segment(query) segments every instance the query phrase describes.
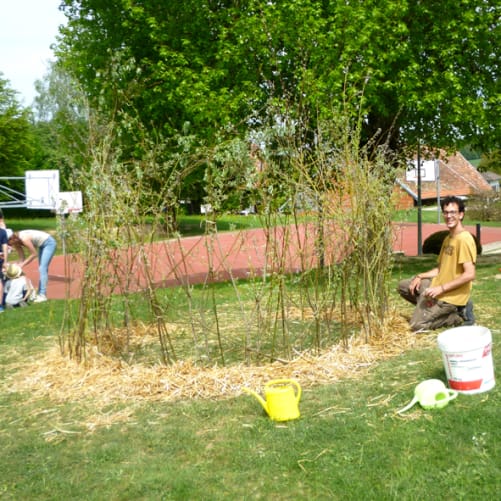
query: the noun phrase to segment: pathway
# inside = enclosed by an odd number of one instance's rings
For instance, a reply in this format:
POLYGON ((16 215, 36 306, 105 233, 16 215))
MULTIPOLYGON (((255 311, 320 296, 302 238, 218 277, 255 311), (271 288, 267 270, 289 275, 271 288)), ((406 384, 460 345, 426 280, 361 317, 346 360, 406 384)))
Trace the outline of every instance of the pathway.
MULTIPOLYGON (((207 253, 207 241, 202 237, 188 237, 181 240, 155 243, 150 246, 145 257, 149 260, 153 284, 158 287, 165 287, 183 284, 195 284, 207 281, 210 260, 215 273, 211 280, 226 280, 231 277, 240 278, 259 273, 265 263, 266 234, 262 229, 256 229, 243 232, 219 233, 211 253, 207 253)), ((50 264, 48 295, 50 299, 79 298, 82 269, 77 256, 55 256, 50 264)), ((394 224, 394 251, 409 256, 417 256, 417 225, 413 223, 394 224)), ((130 254, 120 266, 130 267, 136 280, 127 286, 127 290, 140 290, 147 283, 144 273, 144 267, 137 266, 138 260, 130 254)), ((481 244, 486 248, 494 246, 499 242, 501 252, 501 228, 481 227, 481 244)), ((289 270, 300 269, 300 264, 295 252, 284 251, 283 256, 278 256, 286 262, 289 270)), ((444 229, 444 224, 422 224, 422 242, 433 233, 444 229)), ((32 262, 24 270, 36 287, 38 281, 37 262, 32 262)), ((302 246, 304 236, 294 235, 297 248, 302 246)), ((274 237, 278 239, 283 237, 283 228, 277 228, 274 232, 274 237)), ((303 258, 311 263, 314 259, 313 255, 308 255, 303 251, 303 258)), ((466 226, 469 231, 476 235, 476 227, 466 226)), ((117 268, 114 272, 121 276, 121 270, 117 268)))

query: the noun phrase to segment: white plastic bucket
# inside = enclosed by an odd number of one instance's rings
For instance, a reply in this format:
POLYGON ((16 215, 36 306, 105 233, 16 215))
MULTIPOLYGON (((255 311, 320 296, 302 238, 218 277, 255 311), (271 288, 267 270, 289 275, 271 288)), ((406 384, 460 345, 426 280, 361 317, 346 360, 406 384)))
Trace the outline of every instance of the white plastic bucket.
POLYGON ((490 390, 495 386, 494 369, 492 357, 492 337, 489 329, 481 326, 461 326, 444 331, 437 337, 438 345, 441 351, 446 374, 450 388, 462 393, 469 394, 481 393, 490 390))

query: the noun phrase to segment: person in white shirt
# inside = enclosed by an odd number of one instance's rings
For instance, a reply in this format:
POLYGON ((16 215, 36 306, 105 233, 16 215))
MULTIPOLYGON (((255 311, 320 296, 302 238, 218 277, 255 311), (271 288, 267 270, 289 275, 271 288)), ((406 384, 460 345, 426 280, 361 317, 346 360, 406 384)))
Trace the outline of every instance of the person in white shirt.
POLYGON ((48 233, 37 230, 22 230, 13 234, 8 241, 9 245, 16 251, 21 261, 19 264, 22 268, 38 257, 39 263, 39 273, 40 277, 39 281, 38 294, 34 302, 42 302, 47 300, 48 267, 56 250, 57 245, 56 240, 48 233), (29 253, 26 258, 25 249, 29 253))

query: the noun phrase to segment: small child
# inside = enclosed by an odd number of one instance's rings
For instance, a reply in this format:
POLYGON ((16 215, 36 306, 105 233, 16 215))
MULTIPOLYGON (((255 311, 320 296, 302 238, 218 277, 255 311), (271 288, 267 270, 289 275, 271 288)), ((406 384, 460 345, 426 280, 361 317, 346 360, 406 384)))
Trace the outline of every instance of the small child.
POLYGON ((28 305, 28 302, 34 290, 30 280, 25 275, 20 266, 12 262, 7 268, 5 275, 6 275, 7 280, 5 284, 5 307, 8 309, 16 307, 23 307, 28 305))

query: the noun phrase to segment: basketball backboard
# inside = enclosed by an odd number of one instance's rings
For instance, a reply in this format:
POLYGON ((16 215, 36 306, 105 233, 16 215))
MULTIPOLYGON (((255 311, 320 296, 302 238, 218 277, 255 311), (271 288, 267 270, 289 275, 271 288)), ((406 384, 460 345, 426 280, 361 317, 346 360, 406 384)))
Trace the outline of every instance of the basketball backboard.
MULTIPOLYGON (((438 161, 434 160, 428 161, 421 161, 421 181, 436 181, 437 175, 438 161)), ((406 181, 411 181, 418 182, 417 162, 418 161, 414 160, 409 162, 406 174, 406 181)))
POLYGON ((26 206, 29 209, 55 209, 59 193, 59 170, 32 170, 25 172, 25 184, 26 206))
POLYGON ((72 192, 59 192, 56 203, 55 209, 58 214, 80 213, 83 210, 82 193, 81 191, 74 191, 72 192))

